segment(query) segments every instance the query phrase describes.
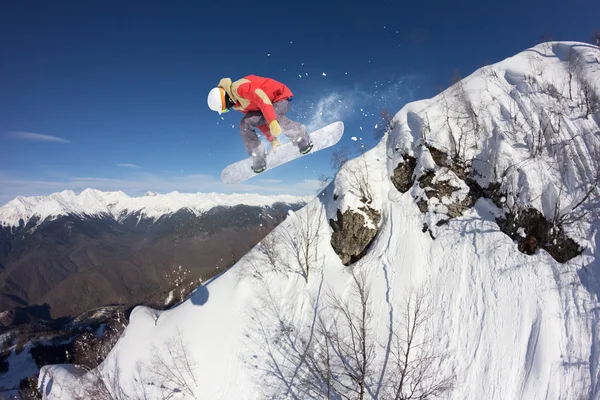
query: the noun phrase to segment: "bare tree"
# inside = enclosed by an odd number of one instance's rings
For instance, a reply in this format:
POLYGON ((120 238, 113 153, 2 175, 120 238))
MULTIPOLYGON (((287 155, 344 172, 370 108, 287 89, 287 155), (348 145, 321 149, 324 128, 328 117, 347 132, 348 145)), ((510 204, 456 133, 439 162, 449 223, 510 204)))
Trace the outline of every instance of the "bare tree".
POLYGON ((342 145, 342 146, 332 154, 331 165, 334 170, 338 170, 350 159, 352 152, 350 148, 346 145, 342 145))
POLYGON ((446 91, 441 92, 442 103, 443 111, 444 109, 445 124, 448 129, 449 138, 450 140, 452 149, 450 149, 453 153, 454 158, 457 158, 461 154, 460 144, 456 142, 454 133, 451 122, 451 114, 452 112, 449 100, 448 99, 446 91))
POLYGON ((459 130, 459 140, 458 138, 459 151, 457 155, 460 159, 466 162, 466 151, 469 146, 477 148, 479 139, 481 134, 481 126, 478 113, 473 103, 470 99, 469 95, 460 76, 457 76, 458 80, 454 86, 456 101, 454 105, 455 118, 456 124, 459 130))
POLYGON ((428 329, 432 313, 423 290, 410 297, 402 317, 402 323, 392 323, 397 319, 389 318, 390 342, 385 346, 379 346, 372 310, 370 283, 365 274, 352 271, 351 290, 343 297, 331 291, 322 302, 318 293, 312 301, 313 314, 308 323, 305 316, 295 315, 286 310, 281 299, 275 297, 269 287, 265 286, 261 304, 256 309, 252 318, 254 331, 246 335, 263 355, 265 359, 251 365, 259 374, 264 386, 265 398, 272 399, 288 398, 297 400, 332 399, 358 400, 373 399, 431 399, 439 397, 452 388, 453 378, 439 373, 439 365, 446 355, 437 348, 434 333, 428 329), (385 361, 379 363, 377 355, 385 355, 377 351, 386 351, 385 361))
POLYGON ((360 156, 348 163, 341 174, 339 174, 347 185, 351 193, 360 199, 362 203, 369 204, 374 200, 369 178, 369 166, 368 166, 365 153, 362 151, 360 156))
MULTIPOLYGON (((371 187, 369 181, 369 172, 364 147, 359 143, 354 151, 345 144, 332 154, 331 165, 334 170, 340 171, 336 177, 345 183, 352 194, 360 198, 364 204, 368 204, 372 202, 373 196, 371 187), (353 160, 349 159, 355 154, 359 155, 353 160)), ((332 176, 321 175, 319 179, 324 184, 333 179, 332 176)), ((389 125, 390 130, 393 123, 391 119, 387 122, 389 125)), ((386 115, 391 118, 389 114, 386 115)))
POLYGON ((557 110, 547 105, 545 109, 540 110, 540 119, 539 123, 536 127, 537 129, 532 132, 531 153, 533 157, 541 155, 545 147, 545 144, 549 142, 553 136, 555 136, 560 132, 562 123, 562 111, 559 109, 557 110))
POLYGON ((600 97, 598 93, 599 89, 590 81, 586 75, 586 62, 582 55, 574 49, 571 49, 569 53, 568 65, 569 79, 568 83, 569 93, 569 99, 573 101, 573 80, 575 80, 579 88, 580 97, 579 101, 580 107, 585 108, 585 118, 587 118, 593 114, 600 113, 600 97))
POLYGON ((554 239, 563 228, 563 226, 582 220, 593 210, 597 210, 600 203, 600 171, 596 171, 596 176, 587 186, 583 195, 574 201, 573 204, 563 209, 561 202, 561 198, 564 190, 562 186, 558 194, 556 202, 554 206, 554 210, 552 222, 554 227, 553 232, 554 239))
POLYGON ((144 367, 149 373, 150 378, 147 384, 158 388, 162 393, 164 398, 168 398, 176 393, 184 393, 195 398, 197 384, 195 372, 197 368, 196 363, 192 356, 188 345, 185 341, 181 332, 178 330, 177 335, 165 342, 163 346, 159 347, 153 346, 150 363, 144 367))
POLYGON ((437 351, 433 337, 428 328, 431 317, 431 308, 427 302, 426 293, 423 289, 409 291, 408 298, 402 314, 400 326, 393 329, 393 345, 391 351, 393 363, 391 368, 386 371, 386 385, 384 391, 385 399, 402 400, 423 400, 438 397, 453 388, 453 376, 440 376, 437 367, 444 356, 443 352, 437 351))
POLYGON ((135 373, 133 379, 132 385, 134 393, 136 393, 137 399, 135 400, 154 400, 154 399, 149 389, 149 385, 145 382, 144 377, 144 364, 137 362, 135 373))
POLYGON ((264 279, 266 273, 270 272, 278 274, 279 273, 287 274, 290 269, 288 262, 282 253, 283 242, 286 237, 277 231, 273 231, 266 236, 258 243, 253 252, 249 254, 247 260, 248 268, 240 269, 239 274, 243 277, 249 277, 261 281, 264 279))
POLYGON ((568 85, 569 95, 569 100, 573 100, 572 89, 573 77, 579 74, 581 70, 581 58, 578 52, 573 49, 570 49, 568 57, 568 62, 567 67, 569 75, 568 85))
POLYGON ((595 45, 600 47, 600 30, 596 29, 593 34, 592 37, 592 41, 595 45))
POLYGON ((133 379, 128 385, 134 388, 134 393, 125 392, 116 356, 111 359, 115 362, 110 365, 103 365, 91 370, 86 374, 78 378, 78 384, 70 390, 74 399, 79 400, 89 399, 102 400, 145 400, 156 399, 167 400, 180 393, 196 398, 196 390, 197 384, 195 372, 197 367, 189 348, 179 330, 176 336, 166 341, 160 348, 155 346, 152 349, 151 359, 149 363, 138 363, 133 379))
MULTIPOLYGON (((340 170, 343 165, 349 160, 352 155, 351 149, 346 145, 340 145, 337 150, 333 152, 331 157, 330 164, 334 171, 334 173, 340 170)), ((328 183, 334 179, 334 175, 321 174, 319 177, 319 181, 324 188, 328 183)))
POLYGON ((368 389, 368 380, 375 372, 373 367, 376 345, 373 336, 370 291, 365 274, 361 274, 353 272, 353 282, 352 293, 349 301, 345 301, 336 295, 330 295, 330 306, 334 316, 329 336, 333 352, 336 354, 336 365, 333 367, 341 371, 332 375, 333 386, 341 397, 348 400, 353 399, 364 400, 368 389))
POLYGON ((336 356, 332 346, 332 338, 330 329, 322 314, 318 312, 315 336, 312 341, 305 341, 306 353, 306 364, 312 373, 306 375, 301 384, 306 388, 306 392, 311 394, 312 398, 323 396, 328 400, 333 399, 337 392, 334 387, 334 360, 336 356))
POLYGON ((318 250, 318 246, 321 239, 320 235, 323 211, 322 203, 313 201, 293 215, 289 226, 282 227, 282 232, 280 237, 285 247, 292 257, 290 262, 285 264, 290 272, 299 273, 304 279, 307 284, 312 270, 318 266, 320 261, 318 250))
POLYGON ((70 387, 70 395, 76 400, 86 400, 90 399, 105 400, 138 400, 137 397, 132 397, 126 394, 123 389, 120 377, 120 369, 118 366, 116 356, 113 364, 110 368, 104 368, 101 366, 90 371, 86 374, 76 378, 77 382, 76 386, 70 387))
POLYGON ((479 121, 479 113, 471 100, 462 80, 457 71, 452 78, 453 85, 447 90, 441 93, 441 104, 444 112, 445 124, 448 129, 451 147, 450 152, 454 161, 464 163, 466 162, 467 150, 470 147, 477 148, 482 127, 479 121))
POLYGON ((311 399, 367 399, 367 379, 371 375, 375 344, 372 332, 369 292, 364 275, 356 275, 353 279, 351 295, 347 301, 332 292, 327 297, 327 301, 321 303, 319 293, 313 301, 313 317, 308 325, 300 324, 300 319, 296 319, 282 308, 282 302, 274 297, 270 289, 266 288, 261 306, 255 310, 254 323, 260 334, 255 344, 265 354, 265 388, 269 399, 289 398, 306 400, 311 399))
POLYGON ((596 88, 590 80, 581 73, 576 76, 581 90, 581 106, 584 107, 585 113, 584 117, 587 119, 590 115, 592 115, 600 113, 600 96, 598 93, 599 89, 596 88))

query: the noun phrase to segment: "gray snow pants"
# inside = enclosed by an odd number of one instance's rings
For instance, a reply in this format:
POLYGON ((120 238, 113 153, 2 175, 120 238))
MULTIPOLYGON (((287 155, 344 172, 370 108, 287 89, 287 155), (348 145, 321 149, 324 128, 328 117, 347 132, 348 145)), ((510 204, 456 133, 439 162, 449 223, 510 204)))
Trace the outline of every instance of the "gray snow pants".
MULTIPOLYGON (((268 124, 261 111, 252 111, 245 114, 240 123, 240 132, 248 153, 250 156, 254 151, 255 155, 264 153, 264 148, 255 131, 256 127, 268 124)), ((273 103, 273 107, 282 130, 282 134, 288 137, 294 145, 300 140, 306 138, 308 141, 308 134, 305 126, 298 122, 290 120, 285 114, 290 110, 289 100, 285 99, 273 103)))

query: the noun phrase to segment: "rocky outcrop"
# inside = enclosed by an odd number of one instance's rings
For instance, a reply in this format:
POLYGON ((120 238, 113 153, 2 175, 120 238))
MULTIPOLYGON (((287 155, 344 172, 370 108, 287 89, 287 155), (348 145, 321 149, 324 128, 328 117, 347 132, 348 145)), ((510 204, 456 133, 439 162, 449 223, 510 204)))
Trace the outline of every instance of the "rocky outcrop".
POLYGON ((344 265, 349 265, 354 263, 365 255, 369 246, 377 233, 377 227, 381 219, 381 213, 365 204, 364 206, 359 208, 360 212, 348 209, 343 213, 338 209, 337 211, 336 220, 330 218, 330 225, 333 230, 331 241, 331 245, 340 258, 344 265))
MULTIPOLYGON (((493 183, 483 189, 473 177, 469 168, 436 148, 428 146, 428 150, 437 167, 420 175, 417 180, 416 202, 420 211, 427 216, 422 230, 435 239, 435 227, 441 226, 462 215, 481 198, 490 199, 499 209, 504 211, 504 216, 496 219, 501 231, 516 241, 519 251, 532 256, 540 249, 544 249, 557 261, 563 263, 579 255, 583 249, 569 237, 560 226, 556 227, 534 208, 528 208, 514 212, 504 206, 504 194, 499 183, 493 183)), ((414 184, 414 180, 407 179, 409 162, 399 164, 394 172, 394 176, 401 179, 401 185, 393 183, 400 192, 407 192, 414 184)))
POLYGON ((504 217, 496 219, 500 229, 518 243, 517 246, 520 252, 530 255, 534 255, 539 249, 544 249, 557 261, 563 263, 575 257, 580 254, 582 250, 580 246, 570 238, 566 234, 560 227, 555 228, 553 224, 545 219, 539 211, 534 208, 527 208, 516 213, 508 212, 504 217))
POLYGON ((416 160, 414 157, 407 155, 403 155, 403 159, 394 170, 391 180, 397 190, 403 193, 407 192, 413 186, 414 182, 414 171, 416 167, 416 160))

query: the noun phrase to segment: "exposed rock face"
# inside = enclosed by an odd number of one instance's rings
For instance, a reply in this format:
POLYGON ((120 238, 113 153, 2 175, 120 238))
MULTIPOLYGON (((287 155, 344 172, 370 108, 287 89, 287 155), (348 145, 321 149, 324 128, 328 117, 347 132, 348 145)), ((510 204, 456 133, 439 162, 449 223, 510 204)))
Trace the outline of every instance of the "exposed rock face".
POLYGON ((439 226, 444 224, 450 219, 455 218, 461 215, 477 201, 471 195, 470 190, 466 183, 458 178, 452 171, 447 168, 442 168, 434 171, 429 171, 422 175, 418 180, 419 187, 422 191, 421 197, 417 202, 418 207, 422 213, 430 213, 430 222, 439 226))
MULTIPOLYGON (((337 211, 337 220, 330 219, 330 225, 333 230, 331 245, 342 261, 343 265, 349 265, 359 260, 367 251, 370 244, 376 235, 378 230, 369 227, 363 214, 347 208, 343 215, 339 209, 337 211)), ((366 205, 358 209, 366 214, 374 226, 378 226, 381 219, 380 212, 366 205)))
MULTIPOLYGON (((429 216, 423 228, 423 232, 427 232, 435 240, 435 235, 431 227, 444 225, 451 219, 461 216, 465 211, 474 206, 478 199, 483 198, 490 199, 499 209, 504 209, 502 197, 504 196, 499 183, 493 183, 483 189, 470 174, 469 169, 438 149, 428 146, 429 151, 434 161, 440 168, 426 172, 418 178, 418 185, 422 191, 421 198, 417 197, 417 206, 422 213, 429 216), (465 192, 469 192, 461 196, 454 193, 461 191, 465 192)), ((565 262, 580 254, 582 250, 560 227, 555 228, 551 222, 547 221, 540 212, 533 208, 528 208, 515 214, 508 210, 504 210, 505 215, 496 221, 502 231, 518 243, 518 250, 529 255, 533 255, 540 249, 544 249, 555 259, 560 262, 565 262)), ((406 165, 401 163, 395 172, 399 170, 401 166, 406 165)))
POLYGON ((403 155, 404 162, 399 163, 395 169, 393 174, 391 180, 397 190, 403 193, 407 192, 413 186, 414 182, 414 172, 416 165, 416 160, 414 157, 407 155, 403 155))
POLYGON ((423 189, 425 194, 426 199, 419 200, 418 204, 420 211, 424 213, 428 211, 429 207, 429 200, 434 198, 436 203, 441 203, 445 206, 447 218, 455 218, 462 215, 468 209, 472 207, 481 195, 481 190, 477 190, 479 187, 475 181, 461 183, 468 186, 469 192, 464 198, 453 198, 453 193, 461 190, 461 187, 453 185, 450 180, 438 179, 440 175, 440 170, 434 171, 430 171, 423 175, 419 179, 419 187, 423 189))
POLYGON ((518 248, 521 252, 529 255, 533 255, 540 249, 544 249, 557 261, 563 263, 580 254, 582 250, 579 245, 567 236, 563 230, 554 228, 552 223, 546 220, 542 214, 537 210, 533 208, 529 208, 524 210, 520 210, 518 214, 508 213, 502 218, 498 218, 497 222, 501 230, 510 237, 518 242, 518 248))

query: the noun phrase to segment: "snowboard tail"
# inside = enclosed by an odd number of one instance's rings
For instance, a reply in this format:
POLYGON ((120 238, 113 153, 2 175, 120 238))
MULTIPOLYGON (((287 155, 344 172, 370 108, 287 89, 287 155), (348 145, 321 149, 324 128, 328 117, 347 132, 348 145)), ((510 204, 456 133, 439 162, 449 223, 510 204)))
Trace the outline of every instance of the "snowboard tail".
MULTIPOLYGON (((314 153, 318 151, 335 145, 343 137, 344 126, 343 122, 339 121, 326 126, 309 134, 314 147, 307 155, 314 153)), ((228 166, 221 172, 221 179, 223 183, 230 184, 239 184, 259 174, 255 173, 252 169, 252 159, 249 157, 228 166)), ((293 143, 289 142, 282 145, 275 150, 269 151, 266 158, 267 164, 265 171, 273 169, 283 164, 304 156, 293 143)))

